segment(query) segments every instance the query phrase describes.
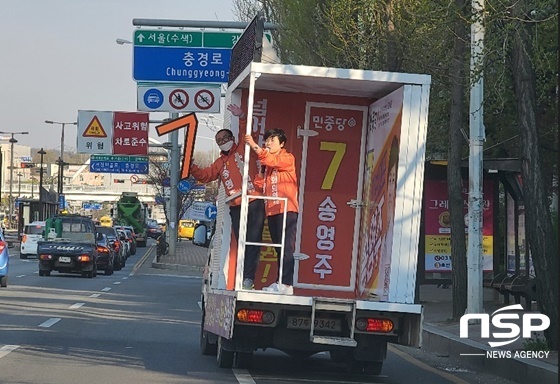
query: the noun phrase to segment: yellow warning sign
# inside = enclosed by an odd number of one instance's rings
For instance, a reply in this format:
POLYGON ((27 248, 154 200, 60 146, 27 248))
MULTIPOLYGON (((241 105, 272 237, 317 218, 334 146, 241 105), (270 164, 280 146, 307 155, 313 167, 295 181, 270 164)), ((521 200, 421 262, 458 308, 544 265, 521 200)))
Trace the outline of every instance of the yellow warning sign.
POLYGON ((103 138, 107 137, 107 135, 100 122, 96 115, 93 118, 85 130, 83 134, 83 137, 99 137, 103 138))

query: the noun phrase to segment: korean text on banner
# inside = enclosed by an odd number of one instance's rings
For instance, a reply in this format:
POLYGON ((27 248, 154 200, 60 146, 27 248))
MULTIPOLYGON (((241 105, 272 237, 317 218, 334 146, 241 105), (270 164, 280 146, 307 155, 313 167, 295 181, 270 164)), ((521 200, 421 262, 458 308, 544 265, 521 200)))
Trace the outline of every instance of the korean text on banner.
POLYGON ((113 123, 113 154, 124 155, 148 155, 148 149, 149 114, 140 112, 114 112, 113 123))

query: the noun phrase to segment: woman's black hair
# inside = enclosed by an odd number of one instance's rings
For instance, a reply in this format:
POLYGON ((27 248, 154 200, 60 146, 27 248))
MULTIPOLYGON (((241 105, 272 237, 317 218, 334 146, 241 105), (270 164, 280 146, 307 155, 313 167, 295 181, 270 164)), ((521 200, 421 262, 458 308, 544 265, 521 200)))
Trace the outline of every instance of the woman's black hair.
POLYGON ((277 129, 272 129, 266 132, 264 136, 264 140, 266 141, 269 137, 278 137, 278 139, 280 144, 286 143, 287 139, 285 132, 281 129, 275 128, 277 129))

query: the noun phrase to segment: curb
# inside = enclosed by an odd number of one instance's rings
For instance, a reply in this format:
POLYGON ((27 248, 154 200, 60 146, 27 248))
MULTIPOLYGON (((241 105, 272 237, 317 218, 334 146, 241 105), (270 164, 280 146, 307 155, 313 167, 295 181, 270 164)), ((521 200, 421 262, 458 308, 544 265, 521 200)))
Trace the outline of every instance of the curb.
POLYGON ((465 363, 477 369, 483 370, 506 379, 521 383, 556 383, 558 379, 558 366, 542 362, 538 360, 513 358, 503 359, 496 359, 486 358, 486 352, 492 350, 491 348, 479 343, 469 340, 461 339, 455 335, 438 329, 436 325, 425 323, 423 328, 422 341, 422 349, 437 353, 443 356, 448 356, 465 363), (465 356, 460 354, 478 354, 484 354, 484 356, 465 356))

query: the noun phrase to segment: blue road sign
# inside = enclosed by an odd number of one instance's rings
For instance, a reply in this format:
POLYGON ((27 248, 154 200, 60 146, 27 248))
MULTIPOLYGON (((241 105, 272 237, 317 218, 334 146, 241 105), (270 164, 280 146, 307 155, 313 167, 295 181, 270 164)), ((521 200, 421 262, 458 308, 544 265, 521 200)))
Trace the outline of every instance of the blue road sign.
POLYGON ((217 214, 217 207, 214 205, 210 205, 206 207, 205 211, 205 215, 209 220, 213 220, 216 218, 217 214))
POLYGON ((170 177, 165 177, 162 181, 162 186, 165 187, 170 187, 170 177))
POLYGON ((191 187, 191 183, 187 180, 182 180, 178 183, 177 187, 179 191, 183 193, 187 193, 190 191, 191 187))
POLYGON ((162 92, 156 88, 149 88, 145 93, 143 99, 146 106, 151 109, 158 109, 162 105, 164 101, 164 97, 162 92))
POLYGON ((90 159, 90 172, 99 173, 137 174, 148 174, 149 169, 147 156, 133 156, 111 155, 92 155, 90 159))
POLYGON ((165 201, 164 197, 159 194, 158 193, 155 197, 155 202, 160 205, 165 203, 165 201))
POLYGON ((231 49, 215 48, 140 46, 135 45, 133 52, 133 79, 138 82, 171 82, 218 83, 228 83, 229 64, 231 55, 231 49))
POLYGON ((61 194, 58 197, 59 209, 61 210, 65 209, 66 205, 65 196, 61 194))

